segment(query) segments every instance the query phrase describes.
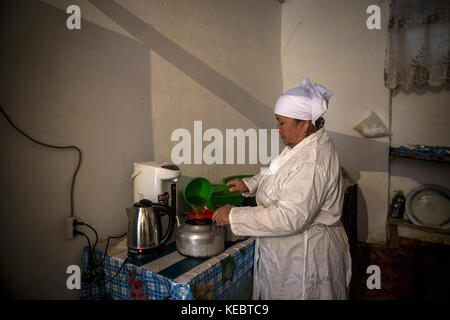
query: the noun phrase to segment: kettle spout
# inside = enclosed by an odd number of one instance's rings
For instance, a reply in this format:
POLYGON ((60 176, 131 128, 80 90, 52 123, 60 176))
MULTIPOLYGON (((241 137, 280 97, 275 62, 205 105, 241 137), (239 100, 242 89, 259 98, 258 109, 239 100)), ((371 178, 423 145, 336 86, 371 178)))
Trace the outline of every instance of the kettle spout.
POLYGON ((127 217, 129 220, 130 216, 133 212, 132 208, 126 208, 127 217))

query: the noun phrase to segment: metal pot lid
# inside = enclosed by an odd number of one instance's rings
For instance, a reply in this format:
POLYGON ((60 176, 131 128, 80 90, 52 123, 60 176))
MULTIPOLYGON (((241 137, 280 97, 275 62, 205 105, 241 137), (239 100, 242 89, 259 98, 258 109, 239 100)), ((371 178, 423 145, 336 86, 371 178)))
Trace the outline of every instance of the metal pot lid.
POLYGON ((450 191, 445 187, 437 185, 428 184, 426 185, 421 185, 410 192, 406 200, 405 207, 405 212, 408 218, 413 224, 437 228, 446 229, 450 229, 450 191))

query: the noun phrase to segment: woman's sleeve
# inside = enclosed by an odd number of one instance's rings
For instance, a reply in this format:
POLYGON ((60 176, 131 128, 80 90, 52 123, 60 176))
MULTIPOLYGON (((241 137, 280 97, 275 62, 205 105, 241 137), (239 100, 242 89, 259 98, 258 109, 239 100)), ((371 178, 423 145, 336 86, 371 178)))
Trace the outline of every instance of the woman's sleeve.
POLYGON ((252 177, 243 179, 242 180, 249 190, 249 192, 243 193, 241 194, 246 197, 251 197, 255 196, 257 189, 262 178, 262 174, 261 173, 252 177))
POLYGON ((236 207, 231 210, 230 215, 230 224, 233 233, 238 236, 270 236, 287 235, 295 233, 313 221, 319 212, 324 199, 324 189, 326 182, 325 176, 316 163, 306 163, 301 166, 298 171, 290 175, 280 193, 280 200, 266 207, 261 206, 253 207, 236 207))

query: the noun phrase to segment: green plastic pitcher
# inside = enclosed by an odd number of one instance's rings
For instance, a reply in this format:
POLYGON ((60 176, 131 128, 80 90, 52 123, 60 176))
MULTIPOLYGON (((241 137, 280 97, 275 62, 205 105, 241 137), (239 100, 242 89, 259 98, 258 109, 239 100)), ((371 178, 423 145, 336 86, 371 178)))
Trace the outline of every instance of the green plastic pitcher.
POLYGON ((185 202, 195 210, 201 210, 206 208, 209 209, 214 209, 211 202, 211 198, 213 190, 211 183, 206 179, 201 177, 197 177, 191 179, 184 184, 183 189, 183 195, 185 202))
POLYGON ((215 210, 217 206, 230 205, 241 205, 245 197, 237 193, 228 191, 233 186, 226 186, 225 184, 219 185, 213 185, 206 178, 200 177, 189 179, 183 186, 183 196, 186 203, 193 208, 194 211, 199 211, 205 209, 215 210))

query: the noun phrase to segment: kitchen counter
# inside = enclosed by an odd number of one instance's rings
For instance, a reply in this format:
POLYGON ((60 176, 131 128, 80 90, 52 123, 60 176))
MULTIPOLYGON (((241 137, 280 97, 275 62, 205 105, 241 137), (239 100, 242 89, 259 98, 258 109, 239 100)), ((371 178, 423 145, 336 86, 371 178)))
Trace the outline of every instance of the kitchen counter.
MULTIPOLYGON (((138 260, 129 259, 124 263, 127 256, 126 238, 119 240, 111 240, 104 264, 96 269, 104 271, 106 280, 111 279, 119 270, 123 266, 119 274, 111 281, 82 281, 82 299, 166 299, 177 300, 200 299, 251 299, 253 271, 254 237, 235 243, 227 242, 224 251, 215 257, 204 259, 196 259, 183 256, 176 251, 176 245, 174 240, 166 246, 159 256, 138 260)), ((106 241, 99 243, 93 254, 93 259, 97 265, 101 264, 106 245, 106 241)), ((88 274, 89 266, 88 262, 89 249, 85 248, 83 259, 83 275, 88 274)))

